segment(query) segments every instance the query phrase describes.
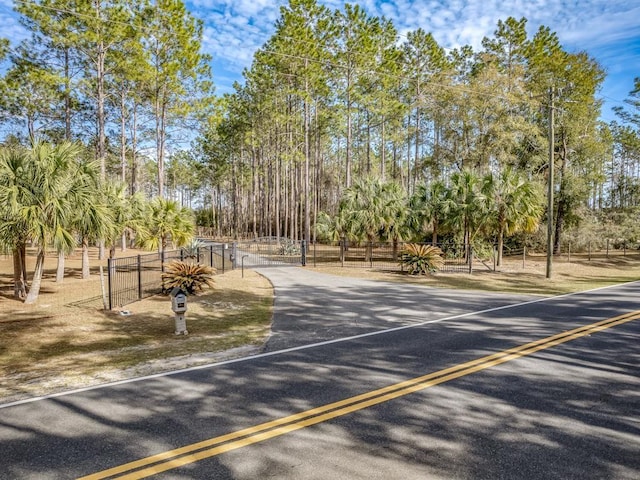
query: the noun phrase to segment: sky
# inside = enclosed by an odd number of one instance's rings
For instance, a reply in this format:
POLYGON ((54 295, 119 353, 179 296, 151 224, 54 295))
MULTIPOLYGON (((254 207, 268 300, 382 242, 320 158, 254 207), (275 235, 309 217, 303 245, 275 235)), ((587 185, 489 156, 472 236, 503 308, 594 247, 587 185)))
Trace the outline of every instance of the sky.
MULTIPOLYGON (((432 33, 437 42, 446 49, 469 45, 480 50, 482 38, 493 35, 499 20, 506 20, 509 16, 527 19, 527 31, 530 37, 543 25, 556 32, 564 48, 570 52, 586 51, 606 69, 607 76, 599 96, 605 103, 602 116, 607 122, 616 118, 610 109, 615 105, 621 106, 634 86, 634 77, 640 77, 640 0, 396 0, 390 1, 362 0, 348 3, 358 3, 369 15, 384 16, 391 20, 401 35, 419 28, 432 33)), ((205 50, 214 56, 214 79, 218 93, 229 93, 234 81, 241 80, 242 69, 250 66, 253 54, 274 33, 274 23, 280 17, 279 8, 289 2, 280 0, 187 0, 188 9, 205 23, 204 42, 205 50)), ((344 2, 333 0, 317 1, 333 10, 343 7, 344 2)))
MULTIPOLYGON (((499 21, 511 17, 528 19, 527 30, 530 37, 543 25, 556 32, 564 48, 571 52, 586 51, 606 69, 607 77, 598 96, 605 102, 602 116, 607 122, 616 118, 610 109, 615 106, 624 106, 622 102, 633 88, 635 77, 640 77, 640 0, 396 0, 390 1, 362 0, 348 3, 358 3, 369 15, 386 17, 391 20, 401 35, 419 28, 431 33, 442 47, 453 48, 468 45, 480 50, 482 38, 493 34, 499 21)), ((203 49, 213 57, 212 67, 217 94, 231 93, 234 81, 242 82, 242 71, 251 65, 253 55, 273 34, 275 21, 280 17, 280 6, 288 4, 288 0, 185 0, 188 10, 205 23, 203 49)), ((17 42, 26 35, 12 10, 14 0, 0 0, 0 36, 17 42)), ((344 2, 333 0, 317 0, 332 10, 344 7, 344 2)))

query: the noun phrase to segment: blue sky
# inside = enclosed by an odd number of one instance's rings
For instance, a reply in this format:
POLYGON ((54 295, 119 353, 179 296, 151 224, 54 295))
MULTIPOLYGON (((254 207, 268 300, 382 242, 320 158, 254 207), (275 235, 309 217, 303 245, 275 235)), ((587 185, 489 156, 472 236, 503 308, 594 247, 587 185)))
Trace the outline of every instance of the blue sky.
MULTIPOLYGON (((607 121, 615 118, 610 109, 625 99, 633 88, 633 79, 640 76, 640 0, 396 0, 392 1, 365 0, 357 2, 371 15, 384 16, 392 21, 401 34, 420 28, 432 33, 439 44, 448 49, 468 44, 478 49, 483 37, 492 35, 499 19, 527 17, 527 28, 530 36, 543 24, 556 32, 565 48, 573 52, 585 50, 607 70, 607 78, 599 95, 605 102, 603 117, 607 121)), ((233 81, 242 81, 241 72, 251 64, 253 53, 272 35, 280 6, 289 3, 283 0, 186 0, 189 10, 205 22, 204 49, 213 56, 214 78, 218 94, 231 92, 233 81)), ((0 36, 18 40, 25 36, 12 10, 13 0, 0 0, 0 22, 3 26, 0 36)), ((341 8, 345 2, 333 0, 318 0, 331 9, 341 8)))

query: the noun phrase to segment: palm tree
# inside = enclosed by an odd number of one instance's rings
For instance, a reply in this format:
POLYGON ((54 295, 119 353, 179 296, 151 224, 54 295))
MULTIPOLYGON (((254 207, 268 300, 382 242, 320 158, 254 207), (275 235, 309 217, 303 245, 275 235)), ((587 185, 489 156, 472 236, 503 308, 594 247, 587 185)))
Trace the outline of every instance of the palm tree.
POLYGON ((146 220, 146 229, 140 234, 139 242, 145 249, 152 250, 159 250, 162 254, 166 249, 167 243, 170 237, 172 242, 176 246, 182 246, 188 243, 194 236, 195 226, 193 216, 191 211, 185 208, 180 207, 176 201, 160 198, 156 198, 151 202, 147 211, 146 220))
POLYGON ((410 200, 410 206, 411 214, 409 220, 409 224, 416 233, 422 235, 425 229, 431 227, 432 233, 432 244, 437 246, 438 235, 443 225, 447 209, 446 198, 447 200, 447 188, 443 181, 436 181, 428 185, 419 185, 410 200))
POLYGON ((340 204, 339 216, 344 219, 345 228, 351 238, 359 241, 366 240, 367 244, 366 260, 370 261, 372 254, 372 242, 381 235, 390 234, 395 231, 397 236, 400 232, 400 226, 403 222, 405 205, 404 198, 400 187, 390 182, 386 183, 378 179, 366 178, 355 182, 352 186, 346 189, 340 204))
POLYGON ((491 227, 497 234, 498 251, 497 266, 501 265, 502 259, 504 236, 520 232, 530 233, 536 230, 543 212, 542 203, 542 194, 538 185, 529 181, 521 174, 511 169, 505 169, 498 175, 488 174, 484 177, 482 190, 488 200, 490 223, 491 227))
POLYGON ((398 258, 398 243, 407 239, 410 234, 410 230, 408 222, 409 216, 406 194, 404 190, 398 183, 392 182, 382 183, 382 189, 381 193, 383 197, 389 220, 381 232, 381 237, 392 242, 393 246, 393 250, 392 254, 394 259, 398 258))
POLYGON ((112 207, 107 201, 107 196, 105 190, 98 181, 90 176, 86 176, 80 180, 85 191, 83 193, 89 200, 77 210, 73 222, 73 228, 80 238, 82 251, 82 278, 87 280, 90 276, 89 253, 89 244, 112 237, 115 230, 115 226, 114 215, 112 207))
MULTIPOLYGON (((82 279, 89 279, 89 243, 100 239, 109 232, 112 227, 112 218, 111 205, 104 196, 104 188, 101 183, 99 165, 96 161, 82 162, 75 164, 73 178, 76 192, 71 206, 72 212, 67 226, 80 240, 82 251, 82 279)), ((72 250, 71 246, 63 245, 55 245, 58 252, 58 271, 56 277, 57 282, 62 281, 64 270, 64 255, 72 250)))
POLYGON ((27 294, 26 252, 27 226, 25 219, 20 217, 20 206, 19 199, 24 181, 22 177, 28 166, 27 150, 17 144, 0 148, 0 215, 3 220, 0 224, 0 245, 3 251, 11 251, 13 256, 14 272, 13 270, 14 296, 23 300, 27 294))
POLYGON ((117 241, 121 241, 122 251, 126 251, 127 239, 144 229, 144 212, 146 205, 144 198, 140 192, 130 195, 127 192, 127 185, 123 183, 112 183, 107 185, 104 192, 113 215, 114 227, 109 236, 104 238, 110 248, 110 257, 114 258, 117 241))
POLYGON ((486 199, 481 190, 481 178, 471 170, 464 170, 461 172, 457 172, 452 175, 447 199, 444 206, 447 210, 447 218, 446 223, 451 229, 458 232, 462 231, 465 248, 469 248, 473 240, 487 221, 487 216, 486 199))
MULTIPOLYGON (((5 240, 9 238, 13 242, 14 260, 14 268, 23 268, 24 262, 19 259, 23 252, 27 239, 31 239, 37 247, 36 263, 32 284, 25 299, 25 303, 34 303, 39 295, 44 266, 46 247, 52 244, 59 249, 71 249, 76 243, 68 226, 74 204, 83 204, 83 199, 76 179, 77 165, 76 160, 81 150, 79 145, 68 142, 55 146, 45 143, 35 141, 29 149, 14 146, 15 150, 4 151, 0 176, 1 191, 0 196, 8 220, 3 229, 7 234, 3 236, 5 240)), ((14 271, 14 279, 22 277, 26 282, 26 275, 14 271)), ((14 290, 19 294, 23 293, 23 287, 17 285, 14 290)))

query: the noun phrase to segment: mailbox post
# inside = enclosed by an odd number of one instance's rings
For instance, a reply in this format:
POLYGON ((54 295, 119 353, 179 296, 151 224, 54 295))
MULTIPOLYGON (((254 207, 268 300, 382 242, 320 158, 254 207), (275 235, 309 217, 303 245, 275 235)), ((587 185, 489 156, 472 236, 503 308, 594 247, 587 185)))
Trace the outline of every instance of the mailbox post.
POLYGON ((171 303, 172 309, 175 315, 175 334, 179 335, 183 334, 187 336, 188 332, 186 326, 185 314, 187 310, 187 296, 185 292, 177 286, 171 290, 171 303))

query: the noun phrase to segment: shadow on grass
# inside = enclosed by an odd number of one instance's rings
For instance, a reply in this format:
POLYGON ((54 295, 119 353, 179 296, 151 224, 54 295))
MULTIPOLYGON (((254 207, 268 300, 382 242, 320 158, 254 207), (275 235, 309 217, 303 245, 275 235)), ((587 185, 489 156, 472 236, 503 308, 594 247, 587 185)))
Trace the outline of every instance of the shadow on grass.
MULTIPOLYGON (((93 375, 105 370, 133 367, 152 360, 169 359, 175 357, 219 352, 241 346, 261 344, 268 335, 272 316, 272 299, 258 294, 228 289, 192 298, 190 309, 187 313, 187 325, 190 335, 176 337, 173 313, 167 296, 158 296, 145 300, 144 308, 129 316, 122 316, 116 311, 67 308, 76 314, 39 321, 19 321, 0 324, 0 333, 5 340, 0 351, 0 370, 23 377, 45 379, 68 375, 93 375), (228 308, 242 301, 242 308, 228 308)), ((21 388, 21 382, 7 378, 4 387, 13 394, 29 391, 21 388)), ((163 371, 161 362, 154 366, 155 371, 163 371)), ((176 368, 174 364, 164 370, 176 368)))

